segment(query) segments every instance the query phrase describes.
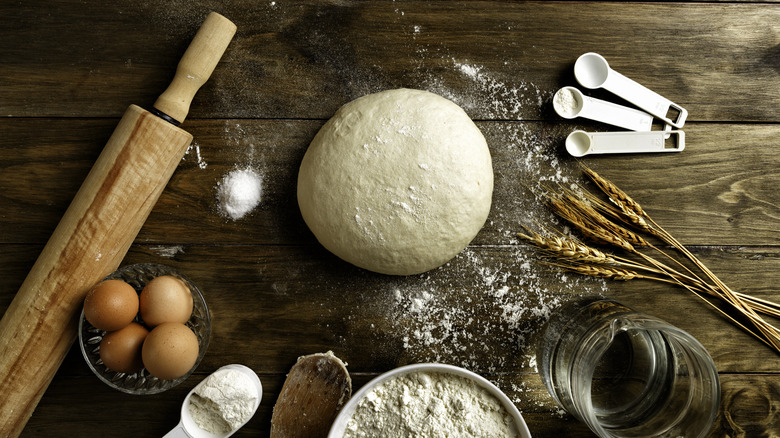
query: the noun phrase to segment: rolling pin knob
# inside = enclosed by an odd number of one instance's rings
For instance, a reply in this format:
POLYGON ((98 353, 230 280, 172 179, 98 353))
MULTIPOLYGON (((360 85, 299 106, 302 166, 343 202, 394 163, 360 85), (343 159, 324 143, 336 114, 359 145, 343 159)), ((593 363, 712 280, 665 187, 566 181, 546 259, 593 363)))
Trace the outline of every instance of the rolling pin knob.
POLYGON ((208 80, 236 32, 236 25, 223 16, 215 12, 211 12, 208 16, 195 36, 179 62, 175 75, 170 85, 159 97, 154 104, 156 111, 152 111, 175 125, 181 124, 186 117, 195 94, 204 83, 208 80))

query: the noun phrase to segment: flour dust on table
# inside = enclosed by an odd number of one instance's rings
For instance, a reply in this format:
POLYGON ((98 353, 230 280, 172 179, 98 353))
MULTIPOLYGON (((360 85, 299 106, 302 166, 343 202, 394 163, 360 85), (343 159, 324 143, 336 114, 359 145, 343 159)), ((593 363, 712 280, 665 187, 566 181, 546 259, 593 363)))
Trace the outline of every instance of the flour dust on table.
POLYGON ((505 253, 502 258, 514 261, 511 266, 493 267, 490 254, 468 248, 446 267, 450 273, 437 272, 411 281, 388 286, 381 293, 389 294, 377 308, 383 308, 390 317, 383 328, 392 338, 397 338, 403 348, 404 354, 409 362, 445 362, 480 372, 498 372, 507 367, 521 366, 533 369, 535 365, 534 351, 527 344, 552 311, 573 295, 588 293, 598 294, 604 291, 604 281, 557 273, 545 280, 546 273, 536 266, 534 255, 526 250, 507 247, 500 250, 505 253), (494 340, 489 344, 482 342, 485 336, 494 340))
POLYGON ((201 153, 200 144, 194 139, 191 144, 185 152, 184 156, 181 160, 187 160, 189 156, 193 156, 197 166, 200 169, 206 169, 208 166, 208 164, 203 157, 201 153))

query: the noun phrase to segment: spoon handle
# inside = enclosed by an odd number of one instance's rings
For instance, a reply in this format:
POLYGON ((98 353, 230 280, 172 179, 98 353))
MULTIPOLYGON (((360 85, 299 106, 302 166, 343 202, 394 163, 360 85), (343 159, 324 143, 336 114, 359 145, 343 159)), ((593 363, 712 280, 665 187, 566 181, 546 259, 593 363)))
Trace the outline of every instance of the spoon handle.
POLYGON ((601 87, 630 102, 662 120, 666 123, 680 129, 687 118, 687 111, 683 108, 660 95, 629 78, 613 70, 610 70, 607 79, 601 87))
POLYGON ((192 438, 186 431, 183 426, 181 422, 178 425, 166 434, 163 438, 192 438))
POLYGON ((685 139, 683 131, 658 131, 636 132, 602 132, 590 133, 582 131, 574 131, 566 139, 566 149, 572 156, 579 157, 592 154, 637 153, 670 152, 679 152, 685 149, 685 139), (666 140, 674 136, 674 140, 666 140))
POLYGON ((587 96, 583 96, 584 102, 580 116, 586 118, 635 131, 650 131, 652 127, 653 117, 649 114, 645 112, 587 96))

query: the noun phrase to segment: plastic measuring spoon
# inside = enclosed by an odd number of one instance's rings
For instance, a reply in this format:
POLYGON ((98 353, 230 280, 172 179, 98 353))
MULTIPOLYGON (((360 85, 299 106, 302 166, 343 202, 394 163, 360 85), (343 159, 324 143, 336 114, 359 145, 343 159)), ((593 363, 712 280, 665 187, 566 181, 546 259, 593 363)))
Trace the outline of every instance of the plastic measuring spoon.
POLYGON ((637 132, 606 132, 590 133, 579 130, 570 133, 565 142, 567 151, 573 156, 580 157, 591 154, 626 153, 671 152, 679 152, 685 149, 685 137, 683 131, 659 131, 637 132), (676 137, 676 143, 668 138, 676 137), (668 145, 667 140, 673 143, 668 145))
POLYGON ((553 99, 553 106, 556 112, 563 118, 572 119, 578 117, 582 117, 635 131, 651 131, 653 118, 649 113, 584 95, 581 91, 574 87, 566 86, 557 91, 553 99))
MULTIPOLYGON (((229 437, 246 424, 252 417, 251 416, 240 426, 225 434, 216 435, 202 429, 196 424, 189 411, 191 397, 204 383, 205 379, 189 392, 182 405, 181 414, 181 419, 178 425, 164 436, 164 438, 224 438, 229 437)), ((257 393, 257 400, 254 407, 253 416, 259 406, 262 398, 262 384, 254 371, 244 365, 236 364, 231 364, 219 368, 215 373, 225 369, 233 369, 241 372, 249 376, 256 385, 257 393)))
POLYGON ((681 128, 687 117, 687 110, 610 68, 606 60, 597 53, 589 52, 580 56, 575 63, 574 71, 577 81, 583 86, 590 89, 603 88, 632 103, 676 128, 681 128), (674 120, 667 115, 674 112, 679 112, 674 120))

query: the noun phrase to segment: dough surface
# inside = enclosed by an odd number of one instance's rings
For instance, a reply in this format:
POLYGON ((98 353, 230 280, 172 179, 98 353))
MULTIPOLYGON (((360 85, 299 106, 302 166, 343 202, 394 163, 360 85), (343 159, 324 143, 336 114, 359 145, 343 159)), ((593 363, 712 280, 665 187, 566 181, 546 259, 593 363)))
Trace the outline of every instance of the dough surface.
POLYGON ((341 107, 316 135, 303 157, 298 178, 298 202, 304 220, 321 244, 337 256, 359 267, 384 274, 407 275, 421 273, 442 265, 464 249, 482 228, 490 210, 493 187, 493 173, 490 153, 483 135, 464 111, 452 101, 424 90, 396 89, 363 96, 341 107))

